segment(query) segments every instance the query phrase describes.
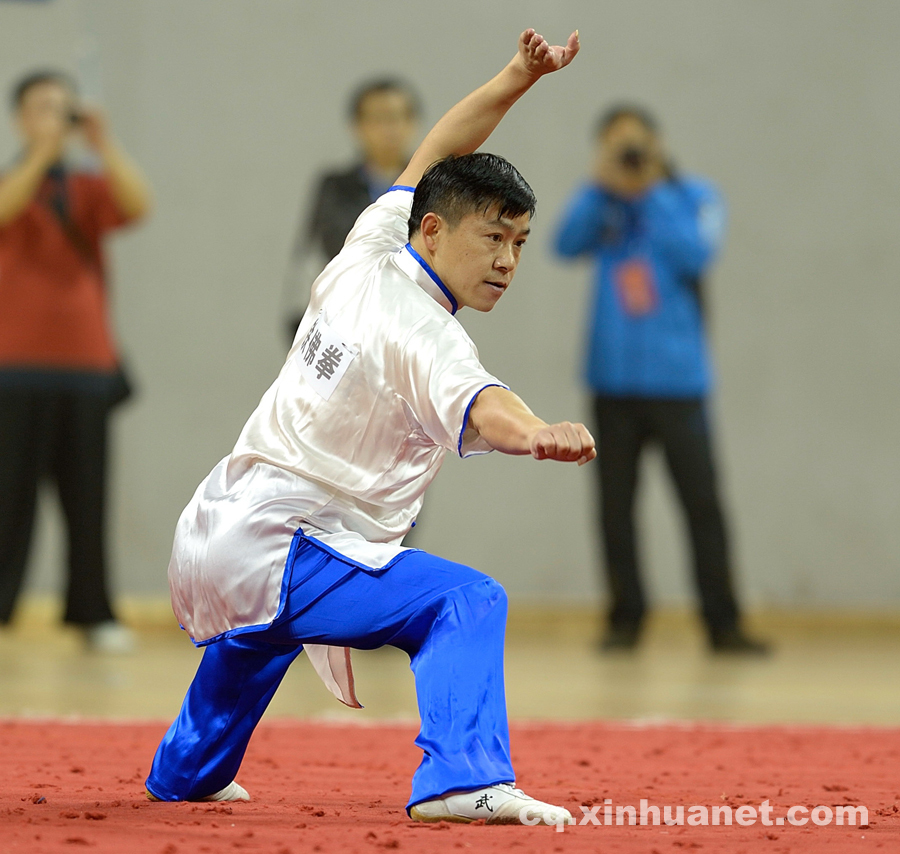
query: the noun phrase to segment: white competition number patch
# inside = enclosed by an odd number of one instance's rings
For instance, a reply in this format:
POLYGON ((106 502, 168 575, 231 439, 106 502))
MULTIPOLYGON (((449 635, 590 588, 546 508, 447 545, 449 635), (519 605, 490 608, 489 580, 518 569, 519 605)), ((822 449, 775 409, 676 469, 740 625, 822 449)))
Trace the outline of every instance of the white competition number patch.
POLYGON ((358 350, 344 343, 325 321, 323 312, 321 310, 315 321, 303 340, 299 349, 295 355, 302 375, 321 397, 328 401, 346 372, 349 365, 358 354, 358 350))

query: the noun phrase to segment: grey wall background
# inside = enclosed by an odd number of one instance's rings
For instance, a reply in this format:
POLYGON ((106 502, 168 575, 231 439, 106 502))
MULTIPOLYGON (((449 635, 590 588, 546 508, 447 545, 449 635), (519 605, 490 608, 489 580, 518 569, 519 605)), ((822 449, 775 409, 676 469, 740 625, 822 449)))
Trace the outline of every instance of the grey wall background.
MULTIPOLYGON (((463 316, 485 362, 548 419, 587 417, 578 376, 588 269, 561 266, 548 255, 548 238, 555 215, 587 167, 594 115, 610 99, 637 98, 660 112, 671 148, 683 167, 719 181, 730 204, 730 239, 709 286, 721 391, 714 400, 725 489, 731 509, 740 586, 752 605, 900 607, 900 445, 897 438, 900 294, 900 5, 894 0, 669 0, 437 3, 262 0, 57 0, 46 4, 0 2, 0 83, 6 88, 23 70, 52 63, 80 73, 89 95, 101 95, 120 139, 142 164, 156 189, 156 212, 147 226, 115 240, 116 314, 121 341, 140 379, 141 395, 116 421, 112 547, 120 593, 163 594, 174 522, 199 481, 230 446, 283 359, 281 283, 298 214, 319 169, 353 156, 344 125, 345 97, 362 77, 390 70, 413 77, 426 101, 426 124, 506 63, 520 30, 533 25, 557 42, 579 26, 583 52, 567 72, 543 81, 511 114, 486 147, 513 160, 535 187, 540 203, 534 236, 514 287, 491 316, 463 316)), ((449 459, 426 507, 421 545, 496 575, 516 598, 589 601, 598 595, 592 471, 495 455, 463 462, 449 459)), ((650 458, 641 513, 652 593, 657 601, 677 604, 691 599, 680 525, 659 460, 650 458)), ((56 509, 45 503, 31 589, 56 588, 61 547, 56 509)), ((0 151, 7 162, 16 149, 6 124, 0 128, 0 151)))

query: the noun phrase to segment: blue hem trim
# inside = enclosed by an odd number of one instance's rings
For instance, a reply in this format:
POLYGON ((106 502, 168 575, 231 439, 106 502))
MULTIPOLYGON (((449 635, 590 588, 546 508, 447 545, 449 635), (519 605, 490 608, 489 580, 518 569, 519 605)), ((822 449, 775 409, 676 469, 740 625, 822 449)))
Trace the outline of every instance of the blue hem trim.
POLYGON ((283 573, 278 608, 275 616, 271 622, 234 628, 205 640, 198 642, 192 638, 192 643, 199 648, 215 642, 251 632, 257 632, 267 629, 282 616, 286 602, 289 585, 290 574, 287 570, 291 565, 297 549, 304 536, 302 529, 298 528, 292 538, 283 573))
POLYGON ((411 553, 422 551, 421 549, 408 548, 404 551, 396 556, 383 566, 378 568, 372 567, 352 559, 331 548, 321 541, 316 538, 302 534, 302 529, 297 531, 305 539, 314 545, 318 549, 327 553, 339 561, 345 564, 362 570, 371 573, 381 573, 386 571, 411 553))
POLYGON ((412 186, 402 185, 393 185, 385 192, 390 192, 396 190, 402 190, 412 192, 414 192, 416 188, 412 186))
POLYGON ((407 250, 416 260, 428 274, 448 299, 451 305, 451 314, 455 315, 458 310, 458 305, 456 299, 430 266, 408 242, 405 247, 407 250))
POLYGON ((469 418, 471 409, 479 394, 487 388, 492 387, 499 387, 508 389, 508 387, 498 383, 488 383, 480 388, 471 398, 466 408, 458 441, 458 456, 462 458, 462 449, 463 437, 468 425, 469 418))
POLYGON ((197 641, 192 638, 192 642, 196 647, 200 648, 213 643, 248 633, 263 631, 273 626, 283 614, 289 588, 290 574, 288 570, 292 563, 297 550, 301 542, 305 540, 345 564, 372 573, 380 573, 386 571, 407 555, 422 550, 409 548, 398 555, 382 567, 375 568, 353 560, 329 547, 318 539, 305 535, 301 527, 294 533, 285 564, 281 587, 278 609, 272 621, 265 623, 233 628, 208 639, 197 641))
MULTIPOLYGON (((167 802, 166 798, 163 797, 158 793, 151 788, 149 783, 149 779, 145 782, 145 786, 146 790, 158 800, 163 802, 167 802)), ((169 802, 173 801, 168 801, 169 802)))

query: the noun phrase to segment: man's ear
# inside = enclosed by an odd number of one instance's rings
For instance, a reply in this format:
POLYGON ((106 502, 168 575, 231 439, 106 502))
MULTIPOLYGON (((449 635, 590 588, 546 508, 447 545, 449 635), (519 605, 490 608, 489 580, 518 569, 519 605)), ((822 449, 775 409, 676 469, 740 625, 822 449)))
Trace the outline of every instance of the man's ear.
POLYGON ((447 228, 446 222, 438 215, 432 212, 428 212, 422 218, 420 222, 420 231, 424 243, 429 252, 433 253, 447 228))

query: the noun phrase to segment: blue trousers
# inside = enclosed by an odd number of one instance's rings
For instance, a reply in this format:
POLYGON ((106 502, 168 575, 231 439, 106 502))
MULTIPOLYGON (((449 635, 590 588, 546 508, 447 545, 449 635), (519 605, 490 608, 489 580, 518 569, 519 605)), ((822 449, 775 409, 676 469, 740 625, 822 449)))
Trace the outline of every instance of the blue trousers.
POLYGON ((515 780, 510 757, 503 670, 503 656, 507 604, 505 592, 496 581, 468 567, 418 551, 408 551, 383 572, 373 572, 339 556, 297 532, 288 561, 289 582, 284 608, 271 627, 224 638, 207 646, 180 713, 159 745, 146 786, 155 797, 165 801, 196 800, 224 788, 235 778, 253 731, 287 670, 307 642, 366 649, 390 645, 407 652, 414 673, 421 724, 416 743, 425 754, 414 776, 408 807, 451 791, 472 789, 515 780))

